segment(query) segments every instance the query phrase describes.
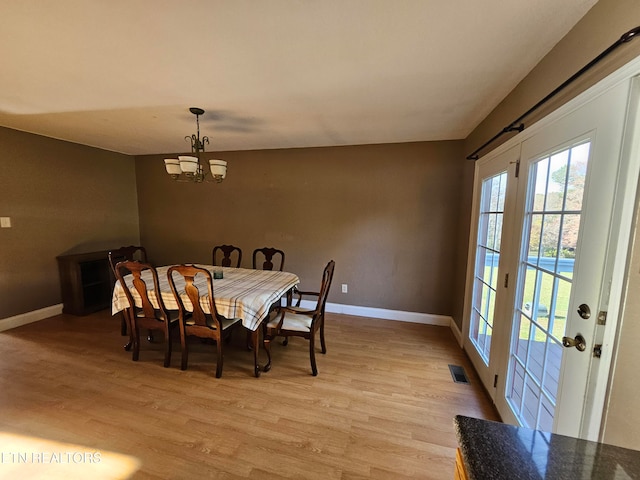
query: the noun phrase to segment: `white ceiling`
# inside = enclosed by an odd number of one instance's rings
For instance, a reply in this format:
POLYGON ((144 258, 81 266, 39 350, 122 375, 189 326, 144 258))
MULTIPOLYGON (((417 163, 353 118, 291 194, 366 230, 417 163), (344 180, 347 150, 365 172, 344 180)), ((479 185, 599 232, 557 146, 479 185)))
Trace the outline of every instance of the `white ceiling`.
POLYGON ((183 136, 195 133, 195 118, 187 109, 193 105, 207 110, 200 120, 200 132, 212 140, 208 150, 238 150, 458 139, 465 138, 594 4, 597 0, 54 0, 0 0, 0 125, 129 154, 170 153, 189 151, 183 136))

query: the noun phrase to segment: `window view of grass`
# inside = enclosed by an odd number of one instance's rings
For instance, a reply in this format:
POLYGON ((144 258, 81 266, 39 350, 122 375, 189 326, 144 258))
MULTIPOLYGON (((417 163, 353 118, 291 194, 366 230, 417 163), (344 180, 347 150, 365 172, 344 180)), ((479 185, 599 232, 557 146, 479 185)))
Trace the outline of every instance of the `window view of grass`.
POLYGON ((496 290, 498 284, 497 271, 501 244, 503 215, 507 180, 506 171, 483 181, 476 251, 476 261, 471 322, 469 336, 473 341, 479 354, 487 364, 489 359, 494 321, 496 290))
MULTIPOLYGON (((523 313, 537 324, 532 341, 546 341, 546 333, 559 342, 565 332, 579 229, 584 188, 590 144, 587 142, 559 152, 535 163, 532 172, 535 177, 532 206, 528 222, 529 228, 527 262, 521 306, 523 313)), ((519 339, 529 339, 529 326, 524 321, 520 328, 519 339)))
POLYGON ((520 420, 532 428, 548 428, 552 425, 563 349, 560 342, 565 333, 569 311, 576 251, 580 226, 582 203, 590 144, 584 143, 540 159, 531 166, 530 175, 533 182, 525 218, 525 247, 519 268, 519 296, 516 300, 516 309, 512 334, 513 350, 510 355, 509 366, 509 385, 506 397, 520 420))
MULTIPOLYGON (((533 312, 534 296, 536 284, 536 269, 528 268, 526 276, 521 309, 525 315, 535 321, 543 329, 549 332, 559 342, 565 332, 566 320, 568 314, 569 300, 571 289, 572 272, 563 272, 561 279, 548 273, 540 273, 542 279, 540 283, 537 315, 533 312), (550 329, 549 322, 553 314, 553 324, 550 329), (555 304, 552 305, 552 300, 555 296, 555 304), (554 291, 554 280, 557 284, 554 291)), ((482 295, 481 311, 495 312, 495 295, 482 295)), ((485 266, 485 278, 496 278, 498 270, 497 266, 485 266)), ((519 339, 529 339, 529 325, 523 324, 520 328, 519 339)), ((546 339, 538 329, 536 341, 543 341, 546 339)), ((485 334, 491 335, 490 331, 485 334)))
MULTIPOLYGON (((528 268, 524 286, 522 312, 537 323, 540 328, 547 332, 560 342, 565 330, 571 291, 571 280, 573 276, 573 272, 563 272, 562 276, 566 279, 556 277, 551 274, 538 271, 537 276, 534 268, 528 268), (541 278, 538 290, 538 299, 537 309, 534 310, 534 301, 536 290, 537 278, 541 278)), ((519 339, 529 339, 529 327, 526 323, 520 326, 519 339)), ((546 337, 542 330, 537 329, 534 341, 546 341, 546 337)))

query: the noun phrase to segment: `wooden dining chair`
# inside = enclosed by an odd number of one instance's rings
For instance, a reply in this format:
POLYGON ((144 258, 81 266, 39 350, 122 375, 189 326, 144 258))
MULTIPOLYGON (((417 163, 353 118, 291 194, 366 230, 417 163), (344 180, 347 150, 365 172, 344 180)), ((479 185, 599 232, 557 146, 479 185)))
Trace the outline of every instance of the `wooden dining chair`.
MULTIPOLYGON (((122 261, 132 261, 137 260, 143 263, 147 263, 148 262, 146 250, 143 246, 137 246, 132 245, 128 246, 124 246, 117 249, 111 250, 108 253, 108 260, 113 274, 114 284, 116 279, 115 268, 116 264, 122 261)), ((123 336, 127 335, 127 322, 123 311, 121 318, 121 335, 123 336)), ((128 351, 131 347, 131 342, 130 341, 124 348, 128 351)), ((129 331, 130 339, 132 338, 131 333, 129 331)), ((112 283, 112 291, 114 285, 112 283)))
POLYGON ((296 306, 283 306, 271 316, 269 321, 264 324, 263 331, 264 346, 268 356, 268 362, 264 369, 268 371, 271 365, 271 356, 270 345, 273 339, 279 336, 285 337, 284 346, 290 337, 302 337, 309 340, 309 350, 311 366, 313 377, 318 375, 315 354, 315 342, 316 332, 320 331, 321 353, 326 354, 326 347, 324 331, 324 325, 325 307, 334 272, 335 263, 332 259, 324 269, 321 286, 319 292, 297 290, 298 300, 296 306), (306 296, 317 297, 317 302, 314 308, 308 309, 300 307, 301 299, 306 296))
POLYGON ((274 256, 277 263, 279 258, 279 264, 277 270, 283 271, 285 256, 283 251, 275 248, 267 247, 259 248, 253 251, 252 263, 253 269, 274 270, 275 265, 274 262, 274 256), (260 266, 258 266, 259 261, 262 262, 260 266))
MULTIPOLYGON (((262 247, 254 250, 252 256, 252 268, 255 269, 269 270, 270 271, 274 270, 274 257, 277 264, 279 259, 279 266, 276 270, 283 271, 285 255, 283 251, 272 247, 262 247)), ((281 300, 279 300, 270 306, 269 311, 270 313, 281 304, 281 300)), ((251 343, 250 334, 248 331, 247 338, 247 347, 251 350, 251 343)))
POLYGON ((242 257, 242 251, 239 247, 232 245, 218 245, 213 248, 212 253, 212 265, 217 266, 228 267, 235 266, 236 268, 240 268, 242 257), (232 264, 234 255, 237 259, 234 266, 232 264))
POLYGON ((167 272, 170 287, 179 308, 179 323, 182 351, 182 357, 181 370, 187 370, 188 355, 187 336, 193 336, 205 339, 211 339, 215 341, 217 346, 217 354, 216 377, 221 378, 223 366, 223 340, 228 338, 234 328, 242 324, 239 318, 228 319, 218 313, 214 298, 212 274, 206 269, 190 265, 177 265, 169 268, 167 272), (206 292, 200 292, 195 283, 196 275, 204 275, 208 287, 206 292), (209 308, 211 313, 205 313, 200 302, 200 298, 208 293, 209 308), (185 286, 183 292, 177 289, 175 281, 176 274, 184 280, 185 286), (186 309, 182 296, 184 292, 193 308, 192 313, 186 309))
POLYGON ((115 270, 115 265, 122 261, 132 261, 137 260, 143 263, 147 263, 148 262, 146 250, 143 246, 137 246, 132 245, 128 246, 125 246, 109 251, 108 256, 111 267, 115 270))
POLYGON ((140 349, 140 328, 145 328, 152 331, 158 330, 164 333, 165 347, 164 368, 170 365, 172 349, 173 332, 178 323, 178 317, 177 313, 166 311, 161 295, 157 295, 158 308, 154 307, 149 298, 147 282, 141 277, 144 272, 150 272, 153 283, 154 292, 160 292, 158 276, 154 267, 149 264, 136 261, 126 261, 117 262, 114 270, 117 280, 121 283, 129 305, 125 310, 125 314, 128 320, 129 331, 131 332, 133 347, 133 361, 138 361, 140 349), (124 277, 129 274, 133 275, 133 288, 141 300, 137 306, 131 289, 126 287, 124 277))

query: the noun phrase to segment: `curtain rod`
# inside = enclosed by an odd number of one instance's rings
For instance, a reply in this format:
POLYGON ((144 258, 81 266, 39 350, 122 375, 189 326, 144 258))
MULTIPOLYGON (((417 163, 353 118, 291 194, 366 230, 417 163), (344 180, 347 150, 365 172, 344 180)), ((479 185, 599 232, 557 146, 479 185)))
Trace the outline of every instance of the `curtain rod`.
POLYGON ((525 128, 524 123, 521 123, 522 120, 546 103, 570 84, 585 73, 620 46, 633 40, 640 32, 640 25, 625 33, 615 42, 554 90, 541 100, 519 117, 504 128, 493 137, 466 157, 467 160, 479 160, 478 153, 506 133, 514 131, 522 132, 525 128))

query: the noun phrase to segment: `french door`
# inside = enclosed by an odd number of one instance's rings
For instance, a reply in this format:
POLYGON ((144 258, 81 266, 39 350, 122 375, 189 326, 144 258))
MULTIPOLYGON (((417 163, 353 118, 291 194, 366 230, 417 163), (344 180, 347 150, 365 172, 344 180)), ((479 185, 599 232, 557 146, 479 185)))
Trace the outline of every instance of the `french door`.
MULTIPOLYGON (((474 250, 470 256, 475 256, 471 303, 470 307, 468 339, 474 348, 467 350, 484 385, 491 385, 498 371, 499 359, 502 352, 501 347, 504 343, 504 322, 499 321, 505 316, 505 296, 498 295, 505 277, 505 261, 508 245, 503 239, 505 235, 504 227, 514 222, 510 218, 514 209, 516 188, 515 171, 521 148, 516 146, 488 161, 478 164, 476 179, 477 186, 474 198, 474 215, 477 220, 477 230, 474 250), (509 211, 505 211, 505 207, 511 207, 509 211)), ((494 398, 495 388, 487 388, 488 393, 494 398)))
POLYGON ((465 348, 504 421, 537 429, 575 436, 584 436, 586 417, 599 422, 599 416, 590 417, 588 391, 590 370, 594 357, 598 320, 608 299, 608 290, 613 272, 606 264, 620 225, 613 223, 615 199, 630 84, 627 80, 532 133, 520 136, 509 149, 477 164, 474 200, 475 228, 470 256, 473 274, 469 280, 466 313, 469 326, 465 340, 465 348), (493 202, 495 185, 501 190, 504 181, 504 204, 493 202))

